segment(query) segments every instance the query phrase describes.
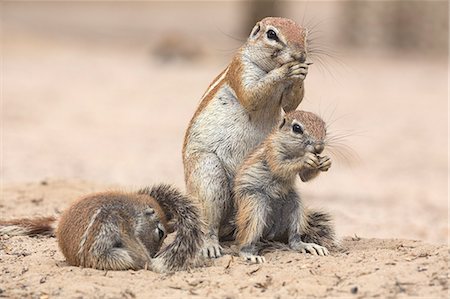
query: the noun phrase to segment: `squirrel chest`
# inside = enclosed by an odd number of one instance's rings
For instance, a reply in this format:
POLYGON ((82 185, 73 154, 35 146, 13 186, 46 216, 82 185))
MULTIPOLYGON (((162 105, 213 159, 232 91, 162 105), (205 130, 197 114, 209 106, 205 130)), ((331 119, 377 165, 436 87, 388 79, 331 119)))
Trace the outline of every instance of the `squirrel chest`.
POLYGON ((259 145, 263 139, 267 136, 279 120, 280 116, 281 108, 278 102, 276 101, 261 111, 247 111, 240 103, 231 87, 227 83, 223 83, 217 90, 192 122, 187 135, 186 155, 193 154, 197 152, 206 152, 215 153, 222 162, 225 169, 229 176, 233 177, 237 169, 249 152, 259 145))

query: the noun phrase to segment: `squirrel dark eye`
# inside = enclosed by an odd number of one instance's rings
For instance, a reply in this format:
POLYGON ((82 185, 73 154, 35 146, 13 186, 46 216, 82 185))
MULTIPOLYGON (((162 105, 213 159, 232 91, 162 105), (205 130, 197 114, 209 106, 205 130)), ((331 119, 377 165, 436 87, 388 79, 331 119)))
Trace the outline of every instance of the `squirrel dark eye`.
POLYGON ((113 245, 114 248, 122 248, 123 246, 123 242, 122 244, 121 240, 117 240, 113 245))
POLYGON ((297 133, 298 134, 303 134, 303 128, 298 124, 294 124, 292 127, 293 132, 297 133))
POLYGON ((159 228, 158 229, 158 234, 160 239, 162 239, 164 236, 165 235, 164 231, 159 228))
POLYGON ((278 41, 278 37, 274 30, 270 29, 267 32, 267 36, 268 38, 273 40, 278 41))
POLYGON ((157 233, 160 241, 161 240, 166 236, 166 233, 164 225, 158 221, 156 224, 156 228, 155 233, 157 233))

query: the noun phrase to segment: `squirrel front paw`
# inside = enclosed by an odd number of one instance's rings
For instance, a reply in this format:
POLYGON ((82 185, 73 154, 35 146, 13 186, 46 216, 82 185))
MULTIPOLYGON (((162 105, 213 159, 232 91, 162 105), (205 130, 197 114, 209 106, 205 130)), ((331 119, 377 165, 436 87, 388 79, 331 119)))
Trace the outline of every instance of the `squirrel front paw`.
POLYGON ((302 166, 307 169, 316 169, 319 167, 320 163, 319 157, 317 155, 310 152, 306 152, 302 158, 302 166))
POLYGON ((208 258, 218 258, 222 256, 222 247, 221 247, 217 238, 212 237, 205 240, 203 247, 201 251, 203 257, 208 258))
POLYGON ((279 80, 283 81, 287 79, 290 80, 303 80, 305 79, 308 72, 308 64, 304 63, 301 63, 297 61, 292 61, 287 63, 286 63, 275 69, 271 72, 272 76, 277 79, 274 80, 279 81, 279 80))
POLYGON ((289 71, 287 75, 287 78, 292 79, 297 79, 303 81, 308 73, 308 71, 309 65, 305 63, 301 63, 297 61, 293 61, 295 62, 292 62, 289 68, 289 71))
POLYGON ((320 171, 324 171, 324 172, 328 171, 331 166, 331 159, 327 156, 319 156, 319 163, 318 168, 320 171))

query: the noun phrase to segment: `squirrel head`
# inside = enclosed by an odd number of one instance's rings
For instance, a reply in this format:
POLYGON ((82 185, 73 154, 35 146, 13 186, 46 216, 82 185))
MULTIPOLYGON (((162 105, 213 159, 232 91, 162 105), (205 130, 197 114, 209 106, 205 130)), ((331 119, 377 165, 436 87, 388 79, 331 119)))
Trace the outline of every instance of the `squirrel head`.
POLYGON ((150 257, 154 257, 158 252, 161 247, 163 242, 166 237, 168 232, 170 232, 165 215, 161 207, 154 198, 148 199, 147 195, 136 195, 144 199, 146 203, 134 218, 135 224, 135 234, 148 250, 150 257))
POLYGON ((153 206, 149 206, 143 210, 136 220, 139 224, 137 226, 136 234, 147 249, 150 257, 154 257, 161 247, 163 242, 167 235, 167 227, 164 214, 159 211, 160 210, 159 206, 157 207, 153 206))
POLYGON ((313 113, 305 111, 292 111, 285 115, 281 123, 275 132, 275 137, 285 151, 297 155, 302 155, 306 152, 312 152, 310 153, 320 154, 324 149, 326 133, 326 124, 320 117, 313 113))
POLYGON ((254 27, 251 32, 244 47, 245 55, 247 56, 262 69, 266 71, 272 70, 288 62, 297 60, 302 63, 306 61, 307 47, 306 48, 307 30, 303 28, 290 19, 274 17, 267 17, 258 22, 254 27))

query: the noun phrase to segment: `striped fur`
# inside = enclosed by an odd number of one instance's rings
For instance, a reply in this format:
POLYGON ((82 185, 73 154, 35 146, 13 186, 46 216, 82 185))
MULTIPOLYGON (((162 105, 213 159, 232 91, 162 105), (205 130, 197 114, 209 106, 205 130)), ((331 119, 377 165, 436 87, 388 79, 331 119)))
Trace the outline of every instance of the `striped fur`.
POLYGON ((81 264, 84 264, 83 258, 83 254, 85 251, 85 243, 88 237, 91 232, 91 229, 94 223, 94 222, 101 211, 101 208, 99 208, 94 214, 91 218, 89 223, 82 236, 79 245, 79 247, 77 255, 78 255, 81 261, 81 264))

